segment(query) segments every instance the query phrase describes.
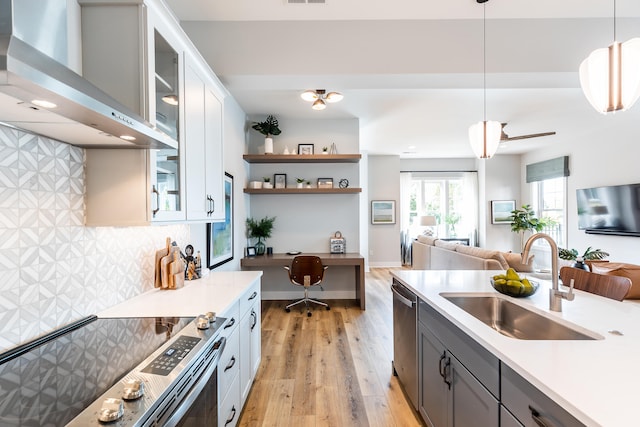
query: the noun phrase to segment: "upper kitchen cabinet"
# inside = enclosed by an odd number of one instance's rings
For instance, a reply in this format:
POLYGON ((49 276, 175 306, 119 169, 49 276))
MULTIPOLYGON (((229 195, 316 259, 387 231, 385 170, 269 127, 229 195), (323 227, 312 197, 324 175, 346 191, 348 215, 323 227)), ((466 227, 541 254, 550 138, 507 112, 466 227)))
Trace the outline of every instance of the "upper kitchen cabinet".
POLYGON ((193 221, 225 221, 223 179, 223 153, 222 138, 223 108, 222 95, 216 90, 215 83, 208 77, 209 73, 203 68, 199 62, 186 58, 185 67, 185 148, 187 169, 186 174, 187 188, 186 192, 187 212, 187 219, 193 221))

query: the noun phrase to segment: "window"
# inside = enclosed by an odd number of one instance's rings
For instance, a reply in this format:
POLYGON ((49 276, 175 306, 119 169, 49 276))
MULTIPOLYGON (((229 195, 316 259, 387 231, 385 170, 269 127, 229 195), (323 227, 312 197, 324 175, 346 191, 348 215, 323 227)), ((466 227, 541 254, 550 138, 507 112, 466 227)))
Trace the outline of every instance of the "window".
POLYGON ((558 177, 531 183, 532 187, 532 198, 534 205, 533 207, 538 218, 549 218, 553 220, 553 224, 541 231, 548 234, 556 241, 558 247, 566 247, 566 192, 567 181, 565 177, 558 177))
POLYGON ((463 237, 470 238, 470 244, 476 243, 474 237, 477 226, 477 180, 476 173, 463 173, 459 172, 441 173, 408 173, 403 182, 407 183, 407 188, 403 188, 403 192, 407 192, 407 206, 402 206, 401 214, 412 236, 419 234, 424 231, 420 225, 420 217, 424 215, 435 215, 438 224, 434 229, 434 235, 443 238, 463 237))

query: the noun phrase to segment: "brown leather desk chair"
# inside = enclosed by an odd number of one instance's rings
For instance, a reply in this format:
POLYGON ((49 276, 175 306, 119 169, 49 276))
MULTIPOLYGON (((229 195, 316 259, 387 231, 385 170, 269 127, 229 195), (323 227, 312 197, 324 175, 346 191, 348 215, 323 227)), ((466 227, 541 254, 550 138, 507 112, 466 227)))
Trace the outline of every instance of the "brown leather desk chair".
POLYGON ((305 304, 308 316, 312 315, 309 305, 310 302, 326 307, 327 311, 331 309, 326 303, 309 298, 308 293, 310 287, 318 285, 323 281, 324 272, 328 267, 322 265, 321 257, 313 256, 296 256, 292 262, 291 267, 286 266, 284 267, 288 272, 290 281, 295 285, 304 287, 304 298, 294 302, 286 306, 285 309, 289 313, 291 307, 301 303, 305 304))
POLYGON ((616 300, 622 301, 631 287, 632 283, 629 278, 611 275, 606 275, 590 272, 580 269, 565 266, 560 269, 560 278, 565 286, 569 286, 571 279, 574 279, 574 288, 616 300))

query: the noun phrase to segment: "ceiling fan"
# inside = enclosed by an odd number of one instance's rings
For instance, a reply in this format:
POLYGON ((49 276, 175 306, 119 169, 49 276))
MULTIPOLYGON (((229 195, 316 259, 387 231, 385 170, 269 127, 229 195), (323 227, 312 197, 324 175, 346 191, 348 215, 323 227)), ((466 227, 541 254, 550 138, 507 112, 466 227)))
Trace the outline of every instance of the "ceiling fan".
POLYGON ((502 128, 501 130, 500 143, 505 143, 511 141, 547 136, 555 135, 556 133, 555 131, 549 132, 538 133, 521 135, 515 136, 510 137, 504 130, 508 123, 501 123, 502 128))

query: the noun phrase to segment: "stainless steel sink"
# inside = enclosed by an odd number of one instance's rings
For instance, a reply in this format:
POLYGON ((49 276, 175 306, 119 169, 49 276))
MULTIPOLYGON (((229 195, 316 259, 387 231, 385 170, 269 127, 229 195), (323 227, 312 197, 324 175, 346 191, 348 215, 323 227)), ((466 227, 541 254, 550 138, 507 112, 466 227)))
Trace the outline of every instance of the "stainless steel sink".
POLYGON ((444 298, 500 333, 509 337, 525 340, 592 340, 603 339, 598 334, 579 331, 514 303, 507 299, 491 296, 461 296, 442 294, 444 298))

